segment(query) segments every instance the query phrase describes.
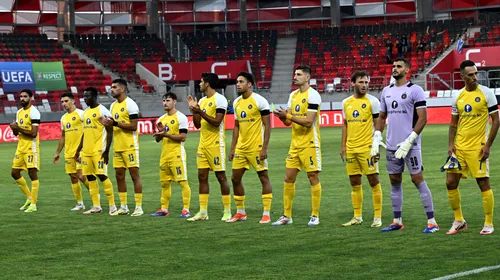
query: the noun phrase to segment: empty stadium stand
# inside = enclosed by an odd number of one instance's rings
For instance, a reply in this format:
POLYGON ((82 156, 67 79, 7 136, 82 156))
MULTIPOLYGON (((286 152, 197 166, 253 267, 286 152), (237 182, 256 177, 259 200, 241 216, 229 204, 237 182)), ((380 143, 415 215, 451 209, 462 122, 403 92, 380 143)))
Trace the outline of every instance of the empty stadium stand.
MULTIPOLYGON (((164 43, 155 35, 140 33, 136 34, 72 34, 64 36, 64 40, 71 43, 75 47, 86 53, 102 64, 126 79, 128 82, 134 82, 138 87, 143 87, 144 83, 136 73, 136 63, 149 62, 167 62, 175 60, 168 52, 164 43)), ((150 87, 145 89, 150 92, 150 87)))
POLYGON ((185 33, 181 37, 190 50, 190 61, 235 60, 246 60, 251 62, 252 68, 257 84, 259 88, 270 88, 274 59, 278 37, 277 31, 263 30, 259 31, 227 32, 207 32, 185 33))
POLYGON ((466 47, 483 47, 496 46, 500 45, 500 14, 488 14, 487 20, 483 20, 481 23, 481 27, 479 32, 475 32, 472 36, 468 36, 466 43, 466 47))

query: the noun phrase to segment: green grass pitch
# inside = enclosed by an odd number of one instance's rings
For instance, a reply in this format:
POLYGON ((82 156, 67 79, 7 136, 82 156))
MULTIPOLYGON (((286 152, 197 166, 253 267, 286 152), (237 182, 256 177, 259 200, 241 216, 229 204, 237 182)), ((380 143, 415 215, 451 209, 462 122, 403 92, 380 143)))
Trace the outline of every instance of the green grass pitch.
MULTIPOLYGON (((69 211, 75 204, 68 176, 64 174, 64 165, 52 165, 52 157, 57 145, 56 141, 41 142, 41 164, 38 212, 29 214, 18 210, 25 198, 10 176, 11 163, 16 143, 0 144, 0 208, 1 230, 0 246, 3 256, 0 260, 2 278, 59 279, 79 278, 94 279, 219 279, 223 278, 364 279, 390 278, 403 279, 427 279, 500 263, 499 256, 500 232, 487 236, 479 236, 484 220, 480 192, 474 180, 463 180, 461 184, 463 210, 470 227, 464 232, 455 236, 444 235, 454 219, 448 202, 445 184, 445 174, 438 172, 447 154, 447 126, 427 126, 423 134, 423 151, 424 175, 434 197, 436 218, 442 229, 437 234, 423 235, 427 220, 417 191, 411 183, 408 173, 404 175, 404 200, 403 211, 404 231, 384 233, 370 227, 373 214, 370 190, 364 177, 364 225, 347 228, 339 226, 352 217, 349 180, 339 156, 341 128, 321 128, 323 170, 320 176, 323 192, 320 214, 321 225, 314 227, 307 226, 311 209, 310 187, 304 172, 299 174, 294 205, 294 225, 278 227, 258 224, 262 210, 260 183, 253 169, 244 176, 248 221, 228 225, 220 221, 223 208, 218 184, 213 173, 210 178, 211 193, 209 207, 210 220, 193 223, 177 218, 182 208, 180 187, 174 183, 169 217, 149 217, 160 205, 160 188, 158 176, 158 160, 161 147, 148 135, 141 136, 141 171, 144 193, 143 207, 147 215, 140 217, 120 216, 111 218, 107 213, 107 202, 101 188, 101 195, 105 213, 87 216, 69 211)), ((284 162, 289 145, 291 132, 287 129, 273 129, 269 151, 269 167, 274 196, 271 215, 273 222, 281 215, 283 206, 282 193, 285 167, 284 162)), ((189 133, 186 145, 188 160, 188 177, 192 190, 191 213, 198 211, 198 188, 195 156, 199 133, 189 133)), ((383 156, 380 176, 383 189, 383 226, 392 222, 392 213, 389 181, 383 156)), ((492 149, 490 166, 492 186, 498 201, 499 167, 498 142, 492 149)), ((472 276, 470 279, 500 279, 500 269, 472 276)), ((128 176, 129 207, 134 207, 133 186, 128 176)), ((84 199, 87 207, 92 206, 88 192, 84 189, 84 199)), ((116 190, 114 171, 110 165, 109 174, 116 190)), ((228 131, 226 135, 228 150, 232 132, 228 131)), ((228 161, 228 180, 231 173, 228 161)))

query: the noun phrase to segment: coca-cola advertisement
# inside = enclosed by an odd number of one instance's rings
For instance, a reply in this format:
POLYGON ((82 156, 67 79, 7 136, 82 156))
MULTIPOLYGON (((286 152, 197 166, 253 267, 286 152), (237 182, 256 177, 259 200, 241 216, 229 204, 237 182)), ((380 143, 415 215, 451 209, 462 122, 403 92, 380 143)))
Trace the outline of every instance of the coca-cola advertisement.
MULTIPOLYGON (((451 118, 451 107, 432 107, 427 108, 428 124, 446 124, 450 122, 451 118)), ((60 122, 41 122, 39 130, 40 140, 57 140, 61 135, 60 122)), ((334 111, 322 111, 320 114, 320 125, 326 127, 343 126, 343 118, 342 113, 339 109, 334 111)), ((141 118, 138 123, 138 128, 139 134, 153 134, 156 129, 155 123, 158 118, 141 118)), ((0 143, 5 142, 13 142, 17 141, 17 137, 13 135, 13 133, 8 124, 0 124, 0 130, 1 134, 0 143)), ((276 116, 272 115, 271 122, 271 128, 287 128, 276 116)), ((234 115, 230 114, 226 116, 226 129, 234 129, 234 115)), ((192 116, 188 116, 189 125, 188 130, 190 132, 197 131, 192 120, 192 116)))

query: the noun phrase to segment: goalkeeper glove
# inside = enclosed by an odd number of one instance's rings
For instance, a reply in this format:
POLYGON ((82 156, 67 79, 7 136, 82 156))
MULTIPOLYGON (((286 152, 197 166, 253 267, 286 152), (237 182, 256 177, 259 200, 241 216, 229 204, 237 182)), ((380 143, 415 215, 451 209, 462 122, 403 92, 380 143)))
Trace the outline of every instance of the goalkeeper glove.
POLYGON ((413 131, 412 132, 402 143, 397 144, 398 149, 395 153, 395 157, 398 159, 402 159, 405 158, 412 146, 414 141, 415 141, 418 136, 418 134, 413 131))
POLYGON ((370 154, 372 157, 377 155, 378 153, 379 155, 379 146, 386 148, 386 145, 382 142, 383 138, 381 132, 377 130, 374 134, 372 138, 372 146, 370 154))

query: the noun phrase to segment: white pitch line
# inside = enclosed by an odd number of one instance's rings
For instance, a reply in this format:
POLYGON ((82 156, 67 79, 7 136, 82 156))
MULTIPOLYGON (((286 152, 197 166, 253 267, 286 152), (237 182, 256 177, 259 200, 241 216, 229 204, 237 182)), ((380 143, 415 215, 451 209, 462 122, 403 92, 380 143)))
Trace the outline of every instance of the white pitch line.
POLYGON ((497 266, 489 266, 471 270, 458 273, 436 278, 430 280, 445 280, 452 279, 464 276, 481 273, 484 272, 493 270, 500 269, 500 265, 495 265, 497 266))

